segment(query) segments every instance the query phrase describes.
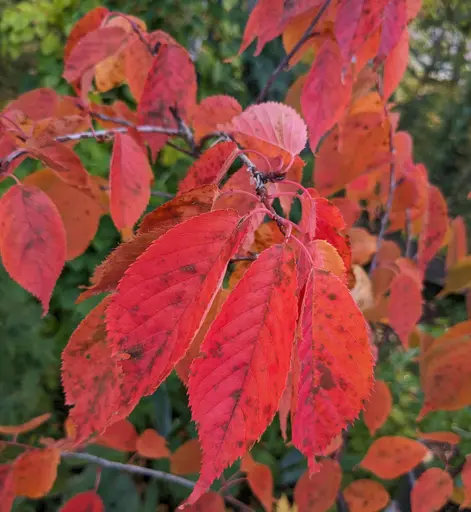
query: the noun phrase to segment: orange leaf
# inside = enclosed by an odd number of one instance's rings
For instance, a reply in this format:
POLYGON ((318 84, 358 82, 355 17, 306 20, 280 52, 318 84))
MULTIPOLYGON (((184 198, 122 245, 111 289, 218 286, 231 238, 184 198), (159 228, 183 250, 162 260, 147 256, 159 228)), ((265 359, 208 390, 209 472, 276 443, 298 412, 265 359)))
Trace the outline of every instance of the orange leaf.
POLYGON ((326 459, 319 463, 319 471, 310 477, 308 470, 302 475, 296 484, 294 491, 294 498, 300 512, 314 511, 317 512, 326 512, 334 505, 340 486, 342 476, 342 472, 339 464, 335 461, 330 459, 326 459))
POLYGON ((215 492, 210 491, 200 497, 194 504, 184 508, 189 512, 225 512, 226 510, 224 503, 224 500, 221 495, 215 492))
POLYGON ((247 472, 247 477, 248 483, 252 491, 267 512, 271 512, 274 500, 273 495, 274 485, 272 472, 266 464, 256 463, 250 467, 247 472))
POLYGON ((24 496, 35 499, 43 497, 51 490, 57 475, 57 468, 60 461, 60 452, 56 449, 52 448, 28 450, 22 453, 13 463, 13 477, 15 494, 18 496, 24 496))
POLYGON ((361 479, 353 482, 346 487, 343 492, 343 495, 348 506, 349 512, 378 512, 386 507, 389 501, 389 495, 384 486, 373 480, 361 479))
POLYGON ((347 229, 352 227, 358 219, 361 213, 361 209, 357 202, 352 200, 345 197, 338 197, 336 198, 332 198, 331 201, 340 211, 345 221, 347 229))
POLYGON ((374 388, 369 400, 366 404, 363 414, 364 421, 370 432, 372 437, 376 432, 386 421, 390 413, 392 405, 392 396, 388 386, 383 380, 376 380, 374 388))
POLYGON ((448 245, 446 260, 446 266, 447 270, 459 261, 465 257, 468 253, 466 230, 466 228, 463 217, 459 216, 451 221, 451 236, 448 245))
POLYGON ((147 157, 142 147, 128 134, 116 133, 111 162, 110 177, 110 201, 111 215, 116 226, 120 230, 124 228, 132 228, 146 208, 150 198, 150 184, 152 173, 147 157))
POLYGON ((120 451, 133 452, 136 450, 136 444, 138 439, 138 435, 134 426, 134 425, 127 420, 120 420, 110 426, 99 436, 95 439, 95 443, 104 446, 120 451))
POLYGON ((43 316, 48 313, 50 299, 54 287, 64 265, 66 253, 66 236, 59 212, 54 204, 45 193, 36 187, 15 185, 6 192, 0 199, 0 251, 4 267, 12 278, 41 301, 43 309, 43 316))
POLYGON ((361 462, 360 466, 372 472, 380 478, 385 479, 394 479, 410 471, 422 461, 427 453, 426 447, 420 443, 411 439, 399 436, 384 436, 373 442, 365 456, 361 462))
POLYGON ((377 237, 369 233, 365 228, 357 227, 353 227, 348 232, 352 249, 352 264, 366 265, 371 259, 377 248, 377 237))
POLYGON ((198 439, 192 439, 179 446, 177 449, 170 457, 170 471, 172 474, 185 476, 186 475, 199 473, 201 468, 201 448, 198 439))
POLYGON ((154 459, 167 458, 171 455, 167 445, 166 439, 158 434, 154 429, 146 429, 139 437, 136 442, 136 450, 142 457, 154 459))
POLYGON ((71 186, 61 179, 50 169, 43 169, 25 177, 24 184, 35 186, 43 190, 55 204, 61 216, 64 225, 66 236, 67 250, 66 259, 71 260, 82 254, 87 248, 95 236, 103 210, 99 202, 75 187, 71 186))
POLYGON ((219 124, 229 123, 234 117, 242 113, 242 108, 238 101, 231 96, 223 95, 216 95, 205 98, 194 110, 192 117, 192 123, 194 130, 195 141, 198 142, 205 136, 216 131, 219 124))
POLYGON ((409 60, 409 33, 407 29, 402 31, 402 33, 399 41, 386 58, 384 63, 383 82, 383 96, 386 101, 396 89, 400 82, 407 68, 409 60))
POLYGON ((4 464, 0 466, 0 512, 10 512, 12 508, 15 495, 14 483, 13 474, 13 464, 4 464))
POLYGON ((88 491, 77 494, 68 501, 64 505, 60 510, 60 512, 105 512, 104 505, 99 495, 94 491, 88 491))
POLYGON ((415 483, 411 493, 411 512, 427 512, 439 510, 447 503, 453 492, 453 481, 450 475, 445 471, 439 468, 430 468, 423 472, 419 477, 415 483))
POLYGON ((417 431, 417 437, 423 440, 435 442, 440 443, 444 443, 452 445, 452 446, 460 443, 461 439, 459 435, 453 432, 447 432, 443 431, 435 432, 430 432, 424 433, 426 432, 417 431))
POLYGON ((17 435, 28 432, 35 429, 47 421, 48 421, 51 416, 50 412, 42 415, 38 416, 27 422, 19 425, 11 426, 0 426, 0 434, 11 435, 17 435))

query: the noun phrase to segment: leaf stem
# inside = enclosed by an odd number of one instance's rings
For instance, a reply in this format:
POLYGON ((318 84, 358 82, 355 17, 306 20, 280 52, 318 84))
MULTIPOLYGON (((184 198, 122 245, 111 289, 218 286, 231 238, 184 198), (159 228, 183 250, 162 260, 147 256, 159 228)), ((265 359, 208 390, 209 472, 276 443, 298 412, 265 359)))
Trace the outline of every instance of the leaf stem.
POLYGON ((319 10, 317 14, 301 37, 292 49, 280 62, 273 72, 256 100, 256 103, 260 103, 264 101, 271 87, 280 73, 283 71, 293 57, 300 49, 305 42, 310 39, 313 30, 330 4, 332 0, 326 0, 319 10))

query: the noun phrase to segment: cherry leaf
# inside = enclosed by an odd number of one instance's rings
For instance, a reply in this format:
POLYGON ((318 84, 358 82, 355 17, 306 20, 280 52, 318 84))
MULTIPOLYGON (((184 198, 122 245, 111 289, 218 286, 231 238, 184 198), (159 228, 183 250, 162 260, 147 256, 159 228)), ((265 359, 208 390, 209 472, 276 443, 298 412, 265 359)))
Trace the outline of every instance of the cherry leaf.
POLYGON ((412 489, 411 496, 411 512, 428 512, 432 510, 441 510, 453 493, 453 481, 450 475, 445 471, 439 468, 429 468, 419 476, 412 489))
POLYGON ((361 467, 370 471, 380 478, 385 479, 394 479, 410 471, 422 461, 427 454, 427 450, 425 446, 417 441, 405 437, 397 436, 384 436, 373 442, 360 464, 361 467))
POLYGON ((92 70, 100 62, 118 52, 127 36, 126 31, 119 27, 111 26, 97 29, 88 33, 80 39, 71 51, 65 63, 65 68, 63 74, 64 79, 70 83, 74 82, 81 78, 84 74, 92 70))
POLYGON ((32 449, 24 452, 13 462, 13 484, 16 495, 36 499, 43 497, 51 490, 57 475, 57 468, 60 461, 60 452, 54 448, 48 448, 44 449, 32 449))
POLYGON ((13 476, 13 464, 2 464, 0 467, 0 512, 10 512, 12 508, 15 497, 14 483, 13 476))
POLYGON ((377 56, 375 62, 378 63, 382 62, 398 44, 401 38, 403 30, 407 30, 406 26, 407 22, 407 11, 406 0, 389 0, 389 2, 384 10, 384 15, 382 24, 380 44, 377 56))
POLYGON ((315 455, 322 454, 335 437, 351 422, 357 417, 363 407, 363 402, 370 394, 373 381, 373 358, 371 352, 368 326, 364 318, 346 287, 339 278, 332 274, 319 270, 311 270, 305 288, 300 324, 301 334, 298 349, 301 367, 298 391, 298 400, 292 427, 293 444, 308 458, 308 463, 311 474, 315 471, 315 455))
MULTIPOLYGON (((176 109, 179 117, 184 121, 189 121, 192 110, 196 103, 196 91, 197 87, 195 69, 188 52, 179 45, 169 44, 162 44, 154 60, 145 84, 138 107, 138 118, 140 124, 149 125, 157 125, 168 128, 178 128, 176 120, 170 109, 176 109)), ((154 158, 158 152, 168 140, 168 136, 163 134, 147 134, 145 138, 151 147, 154 158)))
POLYGON ((147 157, 142 148, 129 134, 116 133, 111 162, 110 179, 110 199, 111 215, 116 226, 119 230, 133 227, 145 209, 150 199, 150 184, 152 173, 147 157))
POLYGON ((139 437, 136 442, 136 451, 143 457, 152 459, 167 458, 170 456, 170 452, 167 446, 166 439, 158 434, 154 429, 146 429, 139 437))
POLYGON ((295 110, 288 106, 280 103, 270 102, 251 106, 239 115, 232 118, 231 122, 225 125, 220 126, 221 130, 234 134, 235 138, 245 147, 244 141, 244 137, 253 138, 276 148, 280 148, 293 156, 297 155, 304 149, 307 139, 307 135, 306 126, 303 120, 295 110))
POLYGON ((104 504, 99 495, 94 491, 86 491, 76 495, 66 502, 59 512, 105 512, 104 504))
POLYGON ((365 406, 363 414, 364 421, 369 431, 372 437, 376 432, 386 421, 391 411, 392 405, 392 396, 388 385, 383 380, 376 380, 371 396, 365 406))
POLYGON ((0 253, 6 270, 12 278, 41 301, 43 308, 43 316, 48 312, 50 299, 54 287, 64 265, 66 254, 66 236, 60 216, 55 206, 46 194, 36 187, 15 185, 6 192, 0 200, 0 253))
POLYGON ((115 411, 119 393, 119 386, 122 378, 121 371, 115 358, 111 357, 111 348, 107 340, 105 324, 105 310, 109 303, 109 297, 107 297, 91 311, 79 325, 72 335, 62 354, 62 382, 66 397, 66 404, 74 406, 70 412, 70 417, 76 428, 76 438, 77 442, 85 440, 95 432, 102 432, 109 422, 115 411))
POLYGON ((319 464, 320 471, 310 476, 308 470, 301 476, 296 484, 294 491, 294 498, 300 512, 306 511, 327 512, 334 504, 339 491, 342 477, 342 471, 339 465, 335 460, 329 459, 325 459, 319 464))
POLYGON ((201 447, 198 439, 192 439, 179 446, 177 449, 170 457, 170 471, 172 474, 185 476, 191 474, 196 474, 200 472, 201 464, 201 447))
POLYGON ((289 369, 297 312, 295 255, 286 244, 273 246, 262 253, 246 272, 224 304, 219 314, 210 328, 202 345, 202 356, 194 361, 190 372, 189 393, 192 416, 198 427, 198 434, 203 452, 203 462, 199 480, 188 501, 193 504, 220 475, 224 469, 245 453, 258 440, 272 420, 277 410, 286 382, 289 369))
POLYGON ((344 77, 343 64, 337 44, 329 39, 323 44, 305 82, 302 93, 301 100, 302 111, 309 130, 309 141, 311 149, 315 154, 320 138, 338 122, 344 113, 350 100, 352 88, 352 81, 350 72, 344 77))
POLYGON ((22 424, 16 425, 6 426, 0 425, 0 434, 11 435, 17 435, 28 432, 34 430, 47 421, 48 421, 51 416, 50 412, 34 418, 29 421, 22 424))
POLYGON ((384 63, 383 84, 383 96, 386 101, 396 89, 400 82, 407 68, 409 57, 409 35, 408 30, 403 30, 402 34, 398 43, 391 51, 386 58, 384 63))
POLYGON ((127 420, 124 419, 116 422, 109 426, 100 436, 96 438, 95 443, 104 446, 111 448, 118 451, 131 452, 136 451, 136 446, 138 439, 138 435, 133 424, 127 420))
POLYGON ((343 494, 349 510, 351 512, 378 512, 384 509, 388 503, 390 498, 388 493, 382 484, 373 480, 365 479, 360 479, 351 483, 344 489, 343 494))
POLYGON ((247 481, 253 493, 261 503, 266 512, 271 512, 274 499, 273 498, 273 487, 274 489, 273 475, 270 469, 267 465, 259 463, 254 463, 247 471, 247 481))
POLYGON ((229 123, 234 117, 242 113, 242 108, 238 101, 231 96, 223 95, 216 95, 205 98, 194 110, 192 117, 192 123, 194 130, 195 139, 198 143, 204 136, 216 131, 219 124, 229 123))
POLYGON ((235 253, 245 235, 247 223, 241 222, 239 217, 233 210, 221 210, 200 215, 178 225, 153 242, 147 250, 131 265, 122 279, 107 311, 107 327, 114 355, 119 355, 124 376, 122 402, 135 405, 142 395, 152 394, 184 355, 209 309, 222 280, 229 260, 235 253))
POLYGON ((210 491, 200 497, 192 506, 186 507, 186 512, 226 512, 226 510, 223 497, 219 494, 215 492, 210 491))
POLYGON ((203 185, 217 184, 221 181, 234 159, 238 151, 237 145, 231 141, 226 142, 222 142, 213 146, 204 152, 190 167, 186 176, 179 184, 179 194, 203 185))

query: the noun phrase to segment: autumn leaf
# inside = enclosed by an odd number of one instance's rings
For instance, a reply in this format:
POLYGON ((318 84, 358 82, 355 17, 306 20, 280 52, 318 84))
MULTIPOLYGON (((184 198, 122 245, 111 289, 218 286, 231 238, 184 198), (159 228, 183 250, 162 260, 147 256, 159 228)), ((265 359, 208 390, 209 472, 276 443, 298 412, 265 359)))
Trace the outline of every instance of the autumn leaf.
MULTIPOLYGON (((176 109, 179 117, 184 121, 189 122, 192 110, 196 103, 196 91, 197 87, 195 69, 187 51, 178 45, 170 44, 162 44, 154 60, 147 76, 146 82, 138 106, 138 115, 139 123, 145 125, 156 125, 168 128, 178 128, 176 120, 170 109, 176 109)), ((145 138, 151 148, 154 159, 169 137, 162 134, 146 134, 145 138)))
POLYGON ((411 512, 428 512, 432 510, 440 510, 447 502, 453 492, 453 481, 450 475, 445 471, 439 468, 429 468, 419 476, 412 489, 411 496, 411 512))
POLYGON ((446 276, 444 289, 440 293, 440 297, 450 293, 454 293, 471 287, 471 256, 466 256, 449 268, 446 276))
POLYGON ((387 383, 381 380, 376 380, 371 396, 365 406, 363 414, 365 425, 367 426, 371 436, 373 436, 376 432, 386 421, 391 411, 392 405, 392 396, 387 383))
POLYGON ((190 167, 186 176, 179 184, 179 194, 196 188, 200 186, 214 184, 218 185, 228 170, 238 151, 237 145, 232 140, 214 145, 204 152, 190 167))
POLYGON ((410 471, 422 461, 427 454, 427 450, 425 446, 418 442, 408 438, 399 436, 384 436, 373 442, 360 464, 361 467, 370 471, 380 478, 385 479, 394 479, 410 471))
POLYGON ((87 33, 78 40, 65 61, 65 65, 63 75, 64 79, 71 84, 78 80, 86 73, 95 67, 99 63, 117 52, 121 47, 127 36, 126 31, 122 28, 118 26, 110 26, 99 28, 87 33))
POLYGON ((190 439, 177 448, 175 452, 170 455, 170 471, 172 474, 186 476, 184 475, 196 474, 200 472, 201 466, 201 447, 198 439, 190 439))
POLYGON ((158 434, 154 429, 146 429, 138 438, 136 442, 136 451, 143 457, 152 459, 167 458, 171 455, 167 445, 166 439, 158 434))
POLYGON ((223 497, 219 494, 215 492, 210 491, 201 496, 194 504, 184 509, 188 512, 225 512, 226 510, 223 497))
POLYGON ((397 88, 407 68, 409 59, 409 35, 408 30, 403 30, 399 41, 386 58, 384 62, 383 83, 383 96, 386 101, 397 88))
POLYGON ((343 66, 338 47, 334 41, 326 40, 322 46, 304 84, 301 99, 302 112, 309 130, 309 141, 312 152, 316 152, 321 137, 337 123, 344 113, 350 100, 352 87, 352 78, 349 72, 344 76, 343 66))
POLYGON ((461 439, 459 435, 453 432, 442 431, 436 432, 426 432, 428 433, 417 431, 417 437, 422 440, 427 441, 438 443, 443 443, 452 445, 456 445, 460 443, 461 439))
POLYGON ((105 325, 105 310, 111 300, 107 297, 95 307, 79 325, 72 335, 62 354, 62 382, 66 397, 66 404, 74 406, 70 412, 70 418, 76 428, 76 442, 84 441, 95 432, 101 433, 109 423, 115 412, 119 395, 122 376, 117 360, 111 356, 111 348, 107 340, 105 325))
POLYGON ((319 270, 312 270, 306 284, 300 321, 301 337, 298 347, 301 369, 298 392, 298 402, 292 427, 293 444, 308 458, 309 471, 313 473, 316 467, 314 457, 323 452, 337 435, 352 421, 356 418, 363 407, 363 402, 370 395, 373 379, 373 360, 370 347, 368 327, 361 313, 354 302, 347 288, 335 275, 319 270))
POLYGON ((105 512, 104 505, 99 495, 94 491, 86 491, 76 495, 66 502, 59 512, 105 512))
POLYGON ((300 512, 314 511, 319 512, 327 512, 334 504, 339 490, 342 477, 342 471, 337 461, 330 459, 324 459, 319 464, 319 471, 310 476, 308 470, 303 474, 296 483, 294 490, 294 499, 299 511, 300 512))
POLYGON ((463 504, 462 502, 461 508, 469 507, 471 504, 471 455, 467 455, 465 461, 463 468, 461 472, 461 478, 463 483, 464 497, 463 504))
POLYGON ((122 279, 107 311, 107 327, 113 354, 121 358, 120 364, 124 375, 122 402, 135 405, 141 396, 153 393, 184 355, 216 294, 230 259, 235 253, 245 234, 247 223, 241 223, 238 215, 234 211, 222 210, 200 215, 178 225, 153 242, 145 252, 131 265, 122 279))
POLYGON ((180 195, 157 208, 143 217, 136 235, 128 241, 119 245, 95 270, 91 280, 91 286, 78 297, 77 303, 99 293, 114 290, 128 267, 149 247, 152 242, 164 234, 171 228, 190 218, 210 211, 219 193, 218 187, 212 185, 201 187, 180 195))
POLYGON ((352 263, 354 264, 365 265, 370 262, 372 256, 376 253, 377 247, 377 237, 369 233, 365 228, 357 227, 353 227, 348 232, 352 250, 352 263))
POLYGON ((222 307, 221 311, 208 331, 201 350, 203 356, 195 360, 190 370, 189 393, 192 416, 198 427, 198 434, 203 452, 202 467, 199 480, 188 501, 193 504, 207 489, 225 468, 246 452, 263 433, 274 417, 285 386, 289 369, 297 312, 296 295, 296 274, 294 253, 287 245, 274 245, 262 253, 246 272, 222 307))
POLYGON ((23 183, 29 186, 37 187, 47 194, 57 208, 62 220, 65 229, 67 250, 66 259, 71 260, 79 256, 87 249, 97 232, 100 218, 104 211, 99 201, 75 187, 71 186, 61 179, 51 169, 42 169, 26 177, 23 183))
POLYGON ((136 445, 139 437, 133 424, 127 420, 123 419, 112 424, 99 436, 95 439, 95 443, 104 446, 120 451, 131 452, 136 451, 136 445))
POLYGON ((381 29, 381 36, 379 48, 377 56, 375 60, 375 64, 379 64, 387 57, 400 41, 403 31, 407 29, 407 0, 389 0, 384 10, 381 29))
POLYGON ((24 452, 13 462, 13 480, 14 490, 16 495, 35 499, 43 497, 51 490, 57 475, 57 468, 60 461, 60 454, 58 450, 53 448, 48 448, 44 449, 31 449, 24 452))
POLYGON ((450 224, 450 238, 448 245, 446 260, 446 268, 448 270, 455 264, 467 256, 468 252, 467 242, 466 227, 463 217, 458 216, 452 220, 450 224))
POLYGON ((379 512, 385 508, 389 501, 389 495, 384 486, 374 480, 360 479, 349 484, 343 491, 343 495, 348 506, 348 510, 351 512, 379 512))
POLYGON ((59 105, 60 97, 53 89, 47 88, 38 88, 23 94, 8 104, 2 113, 6 115, 10 112, 17 110, 21 111, 24 114, 32 121, 37 121, 49 117, 54 114, 56 109, 59 105))
POLYGON ((53 203, 46 194, 36 187, 15 185, 6 192, 0 200, 0 251, 4 267, 12 278, 41 301, 43 309, 43 316, 48 313, 50 299, 54 287, 64 265, 66 254, 66 236, 59 212, 53 203))
POLYGON ((217 95, 207 97, 200 102, 195 108, 192 115, 192 123, 195 139, 197 143, 205 136, 217 131, 218 125, 228 123, 236 116, 242 113, 242 107, 236 99, 230 96, 224 95, 217 95))
POLYGON ((273 500, 273 487, 274 489, 273 475, 270 469, 267 465, 256 462, 247 469, 247 481, 251 490, 263 506, 266 512, 272 512, 273 500))
POLYGON ((0 467, 0 512, 10 512, 12 508, 15 497, 14 481, 13 476, 13 464, 2 464, 0 467))
POLYGON ((110 174, 110 199, 111 215, 116 226, 119 230, 133 227, 145 209, 150 199, 150 184, 152 173, 147 157, 142 148, 129 134, 116 133, 111 161, 110 174))
POLYGON ((15 435, 15 436, 34 430, 47 421, 48 421, 51 416, 51 413, 46 413, 26 422, 22 424, 8 426, 0 425, 0 434, 9 435, 15 435))

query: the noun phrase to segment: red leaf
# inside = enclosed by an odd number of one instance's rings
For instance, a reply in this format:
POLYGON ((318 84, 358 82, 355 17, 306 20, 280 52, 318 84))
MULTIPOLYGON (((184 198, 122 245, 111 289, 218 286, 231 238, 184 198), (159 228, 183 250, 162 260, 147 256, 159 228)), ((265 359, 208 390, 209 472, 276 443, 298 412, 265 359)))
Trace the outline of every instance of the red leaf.
POLYGON ((210 491, 203 495, 192 505, 186 508, 186 512, 227 512, 224 504, 224 500, 220 494, 210 491))
MULTIPOLYGON (((137 102, 140 101, 145 84, 154 59, 149 51, 149 47, 139 38, 135 38, 124 50, 125 63, 124 63, 126 79, 132 94, 137 102)), ((143 38, 153 49, 159 44, 164 44, 177 45, 176 42, 168 33, 158 30, 148 34, 143 34, 143 38)))
POLYGON ((417 441, 405 437, 397 436, 384 436, 373 442, 360 464, 361 467, 370 471, 380 478, 385 479, 394 479, 410 471, 422 461, 427 453, 426 447, 417 441))
POLYGON ((429 185, 428 202, 424 225, 419 237, 418 256, 418 268, 424 274, 428 264, 440 248, 448 231, 448 213, 447 204, 442 193, 436 186, 429 185))
POLYGON ((120 420, 108 427, 95 441, 95 443, 104 446, 120 451, 133 452, 136 450, 136 444, 138 439, 138 435, 134 426, 134 425, 127 420, 120 420))
POLYGON ((420 475, 412 489, 411 496, 411 512, 428 512, 434 510, 441 510, 453 493, 453 481, 450 475, 445 471, 439 468, 430 468, 420 475))
POLYGON ((351 483, 344 489, 343 494, 348 507, 349 512, 379 512, 385 508, 389 501, 389 495, 384 486, 374 480, 360 479, 351 483))
POLYGON ((459 216, 451 221, 450 229, 451 228, 450 238, 448 245, 446 260, 446 266, 447 270, 467 255, 468 251, 466 227, 463 217, 459 216))
POLYGON ((202 346, 202 357, 195 360, 190 370, 189 393, 193 419, 197 422, 199 437, 203 452, 203 462, 200 477, 188 501, 193 504, 208 488, 224 469, 245 453, 258 440, 272 420, 277 410, 286 382, 289 369, 297 313, 295 256, 292 250, 284 244, 273 246, 262 253, 244 275, 226 301, 207 334, 202 346))
POLYGON ((111 215, 116 226, 120 230, 126 228, 132 228, 144 211, 150 199, 150 184, 152 173, 147 157, 142 148, 129 134, 116 133, 111 162, 110 175, 110 201, 111 215))
POLYGON ((383 82, 383 96, 386 101, 396 89, 400 82, 407 68, 409 57, 409 34, 407 29, 402 31, 402 33, 399 41, 386 58, 384 63, 383 82))
POLYGON ((452 445, 456 445, 460 443, 461 439, 459 435, 453 432, 442 431, 434 432, 426 432, 428 433, 417 431, 417 438, 434 443, 447 444, 452 445))
POLYGON ((85 74, 90 71, 100 62, 118 52, 127 37, 126 31, 120 27, 111 26, 96 29, 88 33, 81 38, 73 48, 65 62, 65 68, 63 74, 64 79, 72 84, 78 80, 85 74))
POLYGON ((11 435, 17 435, 28 432, 34 430, 47 421, 48 421, 51 415, 50 413, 47 413, 36 417, 29 421, 19 425, 0 426, 0 434, 11 435))
POLYGON ((305 148, 307 136, 306 126, 302 118, 295 110, 288 106, 280 103, 270 102, 251 106, 239 115, 232 118, 231 122, 225 125, 220 126, 221 130, 234 134, 235 138, 240 142, 243 147, 253 146, 244 142, 248 139, 256 139, 266 145, 276 148, 280 148, 293 156, 298 154, 305 148))
POLYGON ((342 472, 340 466, 335 460, 326 459, 319 463, 320 471, 311 476, 307 470, 300 478, 296 484, 294 491, 294 498, 300 512, 314 511, 317 512, 326 512, 334 505, 340 486, 342 476, 342 472))
POLYGON ((409 21, 415 18, 418 14, 422 6, 422 0, 407 0, 407 16, 409 21))
POLYGON ((314 456, 322 453, 340 432, 358 416, 371 391, 373 380, 373 358, 371 352, 368 325, 346 287, 338 277, 319 270, 311 270, 305 289, 301 318, 302 335, 298 347, 301 370, 298 391, 298 401, 292 428, 293 443, 308 459, 309 470, 312 474, 315 469, 314 456))
POLYGON ((347 228, 351 228, 356 222, 360 216, 361 212, 361 208, 357 202, 344 197, 331 198, 331 203, 339 210, 345 222, 347 228))
POLYGON ((10 512, 12 508, 14 499, 15 497, 12 466, 12 464, 4 464, 0 466, 0 512, 10 512))
POLYGON ((201 448, 198 439, 190 439, 180 446, 177 449, 171 456, 170 461, 170 473, 177 475, 183 475, 196 474, 200 472, 201 464, 201 448))
POLYGON ((246 231, 246 223, 241 224, 239 216, 234 211, 224 210, 200 215, 176 226, 154 242, 129 268, 120 283, 107 312, 107 327, 114 354, 122 358, 121 365, 124 373, 123 402, 135 405, 141 396, 153 393, 187 351, 194 336, 209 309, 225 273, 227 264, 236 251, 246 231))
POLYGON ((365 425, 367 426, 371 436, 374 436, 378 428, 380 428, 386 421, 391 411, 392 405, 392 396, 388 385, 383 380, 376 380, 371 396, 365 406, 363 414, 365 425))
POLYGON ((57 173, 60 178, 70 185, 80 188, 89 188, 89 176, 80 159, 72 149, 63 143, 50 139, 29 139, 27 143, 28 152, 40 160, 57 173))
POLYGON ((66 259, 71 260, 82 254, 86 250, 90 243, 94 238, 98 228, 100 218, 104 211, 98 201, 82 191, 74 187, 69 185, 61 179, 51 169, 43 169, 32 174, 26 177, 24 181, 26 185, 35 186, 43 190, 55 204, 61 217, 65 230, 67 241, 67 250, 66 259))
POLYGON ((109 296, 97 305, 79 325, 72 335, 62 354, 62 382, 66 397, 66 404, 75 406, 70 410, 70 417, 76 428, 77 433, 76 437, 77 443, 85 440, 95 432, 102 432, 109 422, 115 412, 120 390, 122 375, 116 359, 111 356, 111 348, 107 342, 106 329, 104 318, 106 308, 109 303, 109 296))
POLYGON ((46 194, 36 187, 15 185, 6 192, 0 200, 0 252, 6 270, 12 278, 41 301, 43 308, 43 317, 48 311, 51 294, 64 265, 66 253, 66 236, 59 213, 55 206, 46 194))
POLYGON ((105 512, 104 505, 99 495, 94 491, 86 491, 76 495, 66 502, 59 512, 105 512))
POLYGON ((123 276, 126 270, 149 246, 155 240, 164 234, 172 227, 190 218, 210 211, 216 198, 219 194, 219 189, 213 185, 209 185, 192 190, 169 201, 143 217, 138 230, 138 234, 128 241, 119 245, 95 270, 91 280, 92 285, 78 297, 77 302, 80 302, 96 294, 116 289, 119 281, 123 276))
POLYGON ((8 104, 3 113, 4 115, 10 111, 19 110, 25 114, 31 121, 37 121, 55 115, 56 108, 58 107, 60 97, 53 89, 45 88, 38 88, 20 95, 17 99, 8 104))
POLYGON ((87 13, 75 24, 70 33, 64 50, 64 62, 67 61, 73 49, 77 44, 86 34, 99 28, 109 12, 105 7, 96 7, 87 13))
POLYGON ((389 0, 389 2, 384 10, 383 22, 382 23, 380 44, 377 57, 374 62, 378 63, 382 62, 398 44, 401 38, 403 30, 407 30, 407 17, 406 0, 389 0))
POLYGON ((139 437, 136 442, 136 451, 143 457, 152 459, 167 458, 170 456, 170 452, 167 446, 166 439, 158 434, 154 429, 146 429, 139 437))
POLYGON ((316 59, 309 73, 302 92, 301 101, 302 111, 309 129, 309 141, 312 152, 316 152, 319 141, 323 135, 337 123, 344 113, 350 100, 352 88, 352 81, 351 74, 343 75, 343 65, 338 46, 332 40, 326 40, 322 46, 316 59))
POLYGON ((273 475, 270 469, 267 465, 259 463, 255 463, 247 470, 247 481, 253 493, 263 506, 263 507, 267 512, 271 512, 273 507, 273 490, 274 488, 273 475))
POLYGON ((195 138, 198 143, 204 136, 216 131, 219 124, 228 123, 237 115, 242 113, 242 108, 236 99, 230 96, 224 95, 216 95, 205 98, 194 110, 192 117, 192 122, 195 138))
MULTIPOLYGON (((178 45, 163 44, 154 60, 151 68, 148 74, 146 82, 138 107, 138 115, 140 124, 151 125, 157 125, 169 128, 177 128, 177 123, 170 109, 175 108, 183 121, 189 121, 192 110, 196 103, 196 91, 197 87, 195 69, 187 51, 178 45)), ((154 134, 147 134, 146 138, 152 150, 154 156, 161 149, 168 139, 168 135, 154 134)))
POLYGON ((335 28, 335 35, 340 47, 342 56, 345 61, 349 63, 352 58, 380 25, 383 17, 383 12, 389 0, 345 0, 340 2, 336 17, 335 28))
POLYGON ((389 323, 398 336, 404 348, 407 349, 409 345, 409 337, 422 315, 422 296, 420 283, 416 277, 410 273, 402 272, 393 278, 390 288, 390 298, 388 310, 389 323))
POLYGON ((54 448, 47 448, 45 449, 32 449, 24 452, 13 462, 13 480, 14 490, 16 495, 36 499, 43 497, 51 490, 57 476, 57 468, 60 461, 60 452, 54 448))
POLYGON ((231 141, 226 142, 222 142, 211 147, 202 154, 190 167, 186 176, 179 184, 179 194, 203 185, 218 184, 222 179, 230 166, 225 164, 231 164, 238 151, 237 145, 231 141))

